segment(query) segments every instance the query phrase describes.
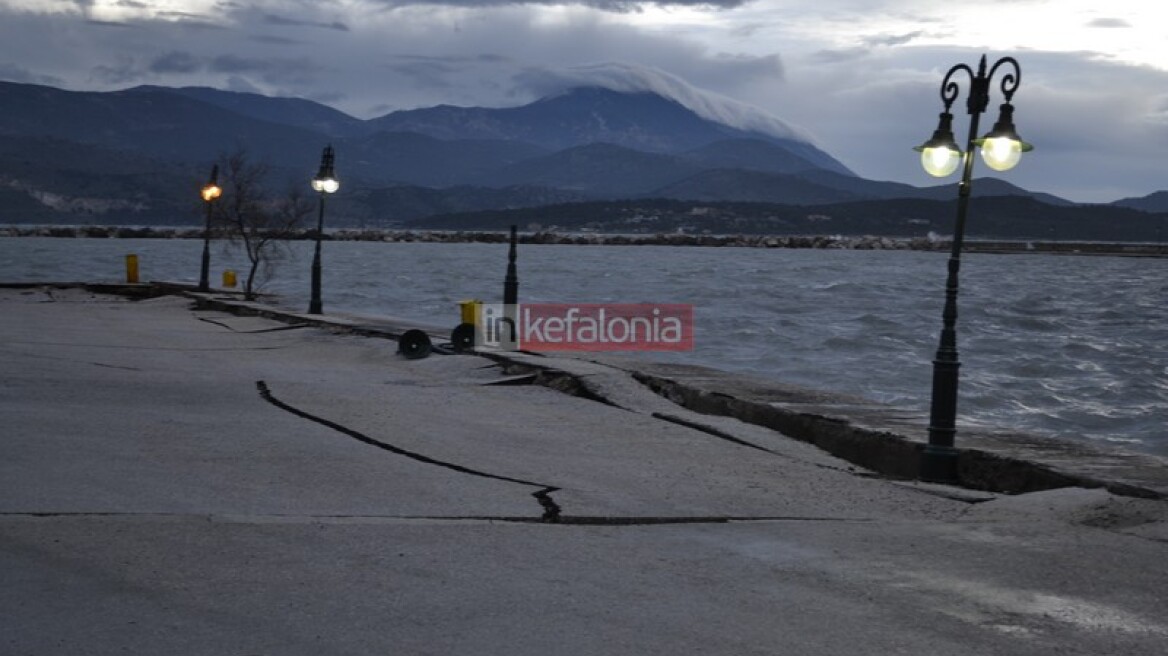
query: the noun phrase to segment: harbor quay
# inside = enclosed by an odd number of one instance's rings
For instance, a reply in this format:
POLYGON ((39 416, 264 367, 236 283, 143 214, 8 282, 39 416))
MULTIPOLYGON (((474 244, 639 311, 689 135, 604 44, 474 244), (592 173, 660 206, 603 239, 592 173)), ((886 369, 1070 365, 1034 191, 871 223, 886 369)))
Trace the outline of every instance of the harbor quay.
POLYGON ((925 419, 857 399, 704 369, 617 355, 456 352, 441 345, 450 328, 418 325, 388 317, 291 313, 224 293, 161 286, 0 285, 0 654, 485 654, 530 655, 823 654, 1163 654, 1168 643, 1168 468, 1163 458, 1072 445, 1003 430, 961 433, 961 486, 914 481, 925 419), (429 333, 437 348, 429 357, 405 357, 398 342, 408 330, 429 333))

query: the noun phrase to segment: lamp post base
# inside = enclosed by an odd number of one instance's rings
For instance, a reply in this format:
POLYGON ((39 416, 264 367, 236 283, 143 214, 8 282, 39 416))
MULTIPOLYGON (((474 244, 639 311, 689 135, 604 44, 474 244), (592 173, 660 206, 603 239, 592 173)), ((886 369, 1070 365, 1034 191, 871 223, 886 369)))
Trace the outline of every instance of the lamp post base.
MULTIPOLYGON (((203 292, 209 292, 209 266, 210 262, 209 241, 209 227, 204 230, 204 241, 201 259, 200 280, 196 291, 203 292)), ((210 220, 208 217, 208 227, 210 220)))
POLYGON ((959 452, 953 447, 933 445, 926 445, 921 455, 920 462, 920 479, 927 482, 954 484, 958 483, 958 462, 959 452))
POLYGON ((308 312, 310 314, 322 314, 321 275, 320 248, 320 242, 318 237, 313 263, 311 269, 311 289, 310 302, 308 312))

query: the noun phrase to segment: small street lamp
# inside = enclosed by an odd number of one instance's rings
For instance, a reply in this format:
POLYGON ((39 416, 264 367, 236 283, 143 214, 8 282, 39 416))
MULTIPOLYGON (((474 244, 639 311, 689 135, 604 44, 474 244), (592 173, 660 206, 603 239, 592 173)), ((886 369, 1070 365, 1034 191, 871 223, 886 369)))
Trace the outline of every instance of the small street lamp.
POLYGON ((953 483, 958 481, 957 461, 958 453, 954 447, 959 363, 956 339, 958 276, 973 168, 972 148, 980 146, 983 160, 992 170, 1005 171, 1015 167, 1023 153, 1034 147, 1020 139, 1013 125, 1013 107, 1010 102, 1020 83, 1020 66, 1012 57, 1001 57, 986 73, 986 59, 983 54, 976 73, 967 65, 959 64, 951 68, 943 79, 940 94, 945 107, 937 129, 929 140, 914 149, 920 152, 922 165, 929 174, 940 177, 953 173, 960 163, 964 165, 960 184, 956 219, 948 268, 942 329, 934 363, 928 442, 922 454, 920 469, 921 479, 932 482, 953 483), (954 139, 950 109, 959 92, 959 84, 951 79, 959 71, 967 73, 971 81, 966 105, 970 118, 967 146, 963 153, 954 139), (1000 86, 1005 101, 1000 107, 999 117, 991 131, 977 139, 979 117, 988 108, 991 79, 1003 64, 1014 69, 1003 76, 1000 86))
POLYGON ((209 291, 209 270, 210 256, 209 247, 213 202, 221 196, 222 190, 217 184, 218 170, 218 165, 214 164, 208 182, 201 188, 201 196, 206 205, 206 214, 203 235, 203 246, 200 279, 197 290, 203 292, 209 291))
POLYGON ((312 188, 319 193, 319 209, 318 220, 315 237, 315 249, 311 272, 311 296, 308 314, 318 314, 322 313, 321 288, 321 247, 325 201, 325 196, 336 192, 339 188, 339 181, 335 178, 334 167, 334 151, 330 144, 323 151, 320 168, 316 176, 311 181, 312 188))

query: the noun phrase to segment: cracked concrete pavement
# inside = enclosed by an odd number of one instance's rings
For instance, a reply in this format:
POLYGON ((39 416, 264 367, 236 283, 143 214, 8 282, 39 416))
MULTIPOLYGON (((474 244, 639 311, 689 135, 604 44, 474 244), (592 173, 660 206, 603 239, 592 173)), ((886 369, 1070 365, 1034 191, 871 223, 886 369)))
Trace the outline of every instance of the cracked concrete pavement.
POLYGON ((591 390, 612 397, 607 404, 534 385, 491 385, 507 376, 496 362, 469 354, 404 360, 391 341, 197 309, 180 296, 133 302, 80 290, 0 289, 0 577, 0 652, 15 654, 179 653, 184 654, 935 654, 1163 654, 1168 643, 1168 503, 1076 488, 1010 496, 887 480, 763 427, 686 411, 598 363, 591 390))

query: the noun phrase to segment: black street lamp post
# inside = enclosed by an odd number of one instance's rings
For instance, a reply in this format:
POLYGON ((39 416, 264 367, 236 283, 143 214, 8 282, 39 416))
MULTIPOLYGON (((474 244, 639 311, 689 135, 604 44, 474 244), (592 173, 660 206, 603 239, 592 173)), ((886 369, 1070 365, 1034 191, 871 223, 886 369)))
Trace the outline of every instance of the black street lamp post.
POLYGON ((503 314, 505 321, 511 331, 509 336, 502 337, 502 341, 508 343, 511 348, 518 348, 518 321, 519 317, 518 296, 519 283, 516 266, 518 237, 516 225, 510 225, 510 232, 508 258, 508 264, 504 281, 503 314))
POLYGON ((323 151, 320 168, 317 175, 311 181, 312 188, 319 193, 319 206, 318 221, 315 236, 315 245, 314 256, 311 271, 311 296, 308 314, 322 314, 321 285, 321 248, 325 202, 325 196, 336 192, 339 188, 339 181, 335 178, 334 167, 334 151, 330 144, 323 151))
POLYGON ((936 131, 930 139, 915 149, 921 152, 921 163, 929 174, 940 177, 951 174, 959 164, 963 164, 945 295, 942 330, 934 362, 928 443, 921 454, 920 475, 924 481, 958 483, 957 453, 955 442, 959 360, 956 339, 958 276, 971 184, 973 162, 972 149, 980 145, 983 159, 990 168, 999 171, 1009 170, 1017 164, 1023 152, 1031 150, 1033 146, 1022 141, 1015 131, 1012 119, 1014 107, 1009 103, 1020 83, 1020 67, 1012 57, 1001 57, 988 71, 984 54, 975 73, 968 65, 959 64, 951 68, 943 79, 940 94, 945 108, 936 131), (971 117, 966 149, 963 153, 954 140, 950 110, 959 93, 959 85, 951 79, 961 70, 971 77, 966 109, 971 117), (1000 88, 1005 100, 1001 106, 998 120, 991 131, 983 137, 977 138, 979 119, 988 107, 991 80, 1002 65, 1013 69, 1002 77, 1000 88))
POLYGON ((218 167, 216 163, 212 168, 208 183, 201 188, 201 196, 205 202, 206 208, 205 224, 203 234, 203 244, 200 279, 197 290, 203 292, 209 291, 209 272, 210 254, 209 247, 213 206, 213 201, 220 197, 222 191, 217 183, 218 167))

